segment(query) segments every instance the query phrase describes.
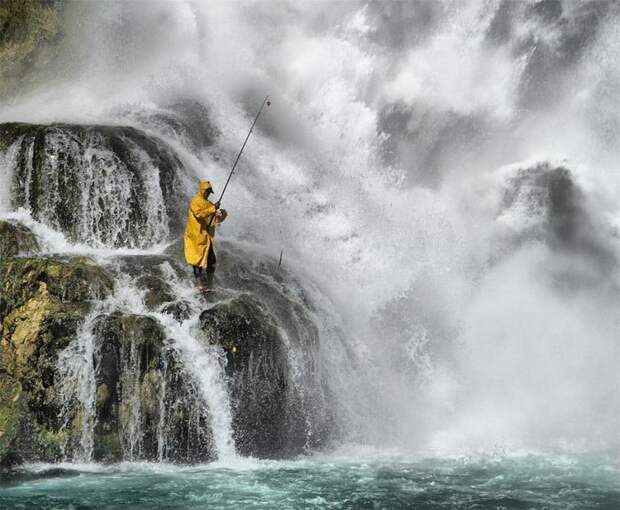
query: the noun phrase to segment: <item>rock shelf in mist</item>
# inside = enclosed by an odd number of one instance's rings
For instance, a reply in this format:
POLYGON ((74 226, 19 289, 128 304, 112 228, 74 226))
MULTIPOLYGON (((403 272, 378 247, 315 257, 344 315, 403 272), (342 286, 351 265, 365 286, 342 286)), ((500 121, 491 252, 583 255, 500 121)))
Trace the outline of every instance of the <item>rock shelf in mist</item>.
POLYGON ((40 125, 13 123, 0 125, 0 147, 11 181, 10 206, 26 210, 28 222, 12 218, 0 224, 0 465, 34 461, 56 462, 65 460, 107 462, 143 460, 201 464, 231 454, 270 458, 287 457, 326 443, 334 434, 333 397, 319 368, 319 331, 315 323, 313 304, 298 281, 272 258, 240 243, 219 242, 218 289, 207 301, 197 290, 185 263, 179 233, 185 220, 189 171, 169 144, 136 128, 120 126, 40 125), (87 256, 56 252, 40 234, 42 228, 64 236, 63 246, 79 245, 87 256), (168 248, 130 253, 115 248, 146 248, 168 242, 168 248))
POLYGON ((12 186, 11 201, 14 208, 23 207, 29 210, 33 218, 63 232, 72 241, 112 247, 143 247, 164 241, 169 235, 179 234, 186 216, 177 205, 188 198, 182 191, 181 182, 186 174, 183 164, 174 151, 163 141, 132 127, 95 125, 90 126, 63 124, 41 125, 17 123, 0 124, 0 150, 6 153, 8 167, 12 169, 12 186))
MULTIPOLYGON (((36 238, 26 227, 1 224, 0 232, 11 233, 3 241, 7 247, 0 268, 0 316, 2 320, 0 354, 0 460, 4 465, 26 461, 91 460, 105 462, 125 460, 146 460, 191 463, 210 461, 218 457, 212 429, 213 412, 201 393, 196 375, 190 370, 165 321, 181 322, 201 311, 175 294, 174 285, 192 285, 179 263, 181 243, 171 245, 167 254, 110 257, 103 264, 85 256, 18 256, 18 246, 29 246, 36 238), (144 298, 143 314, 115 310, 97 311, 101 300, 110 299, 124 285, 132 285, 144 298), (91 369, 91 380, 85 379, 84 366, 91 369), (90 352, 83 338, 92 338, 90 352)), ((203 303, 198 335, 205 348, 216 348, 220 353, 230 394, 234 443, 238 453, 267 458, 289 456, 324 443, 329 437, 330 416, 327 405, 327 390, 315 369, 319 337, 302 304, 281 286, 283 275, 276 271, 276 261, 245 252, 243 248, 226 242, 222 248, 222 268, 218 276, 223 287, 213 305, 203 303), (292 367, 291 355, 303 358, 302 365, 292 367)))

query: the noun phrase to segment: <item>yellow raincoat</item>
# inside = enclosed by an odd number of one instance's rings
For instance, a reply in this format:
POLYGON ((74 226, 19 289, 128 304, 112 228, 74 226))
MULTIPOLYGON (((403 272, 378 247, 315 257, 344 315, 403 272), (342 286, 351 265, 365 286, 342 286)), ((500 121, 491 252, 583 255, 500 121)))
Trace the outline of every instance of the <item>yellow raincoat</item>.
POLYGON ((188 211, 188 217, 184 237, 184 248, 185 258, 188 264, 195 266, 206 268, 208 264, 209 252, 211 248, 215 254, 213 247, 216 224, 220 223, 224 220, 225 214, 221 217, 213 216, 216 212, 216 208, 214 204, 204 198, 205 191, 211 187, 210 181, 201 181, 198 193, 191 201, 188 211))

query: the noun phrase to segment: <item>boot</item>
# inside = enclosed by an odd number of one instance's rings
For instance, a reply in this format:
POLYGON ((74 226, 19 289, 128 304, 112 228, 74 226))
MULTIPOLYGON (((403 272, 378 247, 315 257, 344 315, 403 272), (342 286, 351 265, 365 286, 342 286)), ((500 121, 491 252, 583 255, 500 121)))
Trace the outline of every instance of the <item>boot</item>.
POLYGON ((212 272, 207 272, 206 275, 205 281, 206 285, 205 286, 205 290, 209 291, 213 291, 215 287, 215 274, 212 272))

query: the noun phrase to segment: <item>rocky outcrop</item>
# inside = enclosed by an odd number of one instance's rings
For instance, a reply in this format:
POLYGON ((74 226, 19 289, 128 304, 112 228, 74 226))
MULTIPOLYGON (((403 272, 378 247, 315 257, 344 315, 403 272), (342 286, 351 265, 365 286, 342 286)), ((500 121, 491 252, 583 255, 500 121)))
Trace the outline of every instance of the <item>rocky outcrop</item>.
POLYGON ((295 277, 278 266, 276 259, 249 252, 242 244, 224 242, 219 244, 217 282, 222 290, 214 294, 220 299, 200 315, 201 326, 207 342, 221 346, 227 351, 230 396, 232 400, 233 424, 236 448, 241 454, 269 458, 279 458, 296 454, 306 449, 326 444, 333 429, 332 403, 328 388, 318 367, 319 345, 319 334, 311 318, 312 304, 295 277))
POLYGON ((7 221, 0 220, 0 261, 13 257, 18 256, 30 255, 38 253, 40 249, 38 241, 36 237, 32 231, 23 225, 17 222, 7 221))
POLYGON ((28 86, 32 85, 37 71, 47 68, 57 55, 57 44, 61 37, 63 28, 62 14, 63 2, 59 0, 4 0, 0 5, 0 97, 19 91, 24 91, 28 86))
POLYGON ((234 436, 236 448, 240 454, 261 457, 278 457, 298 453, 306 444, 304 418, 300 408, 300 397, 293 383, 286 345, 273 320, 259 302, 247 293, 229 302, 218 304, 202 313, 200 317, 202 327, 209 342, 220 345, 228 352, 228 372, 230 376, 230 391, 232 404, 234 436))
MULTIPOLYGON (((212 429, 212 416, 203 392, 178 347, 179 338, 167 338, 175 328, 159 313, 168 314, 181 323, 198 315, 200 303, 185 286, 194 284, 173 247, 166 254, 119 256, 108 259, 103 268, 86 257, 12 257, 0 262, 0 462, 7 464, 27 460, 54 461, 75 458, 99 461, 142 460, 190 463, 211 461, 217 456, 212 429), (111 295, 115 280, 143 291, 145 308, 153 313, 129 313, 93 303, 111 295)), ((267 458, 287 457, 326 443, 332 424, 329 393, 318 368, 318 332, 310 316, 311 306, 300 285, 271 259, 257 256, 239 245, 221 243, 219 253, 218 289, 204 303, 199 322, 206 347, 219 346, 225 353, 234 443, 239 454, 267 458)))
POLYGON ((214 453, 207 409, 194 383, 184 370, 175 351, 168 347, 161 326, 153 317, 115 313, 98 317, 94 329, 96 340, 95 369, 96 391, 95 445, 94 460, 107 462, 128 459, 164 460, 179 462, 202 462, 212 460, 214 453))
MULTIPOLYGON (((92 300, 104 298, 113 290, 113 280, 108 273, 89 259, 81 257, 62 259, 41 257, 37 258, 16 258, 3 261, 0 265, 0 384, 11 385, 13 380, 21 386, 21 398, 25 410, 19 421, 19 433, 5 450, 6 456, 18 453, 26 458, 53 460, 61 456, 61 424, 59 395, 56 386, 58 353, 74 339, 89 309, 92 300)), ((6 399, 1 405, 6 408, 6 399)))
POLYGON ((184 283, 187 278, 187 273, 172 257, 161 255, 134 255, 115 257, 109 266, 110 270, 119 275, 128 275, 133 279, 137 287, 144 292, 144 304, 151 311, 159 310, 164 305, 174 306, 176 297, 170 282, 172 278, 184 283))
POLYGON ((133 127, 121 126, 56 124, 40 125, 17 123, 0 124, 0 149, 8 154, 8 164, 12 167, 13 179, 12 203, 16 207, 25 207, 33 218, 63 232, 70 240, 110 246, 144 247, 163 241, 171 234, 179 233, 184 223, 185 210, 179 204, 188 202, 180 182, 186 172, 183 164, 174 151, 164 142, 133 127))

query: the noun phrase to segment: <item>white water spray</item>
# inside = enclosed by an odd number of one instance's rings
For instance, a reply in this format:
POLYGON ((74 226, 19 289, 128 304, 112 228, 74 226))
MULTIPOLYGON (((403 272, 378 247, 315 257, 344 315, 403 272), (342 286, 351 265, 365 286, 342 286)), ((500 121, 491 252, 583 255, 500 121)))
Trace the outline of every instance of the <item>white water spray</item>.
MULTIPOLYGON (((126 104, 153 114, 188 96, 205 104, 219 133, 216 146, 198 151, 200 176, 222 183, 256 105, 268 90, 275 104, 262 121, 227 198, 231 214, 223 232, 228 236, 257 242, 276 255, 284 247, 287 264, 299 274, 306 274, 327 292, 344 323, 352 357, 367 381, 361 385, 350 379, 350 369, 331 365, 330 377, 369 442, 452 449, 498 445, 615 444, 619 402, 617 394, 617 265, 609 265, 603 282, 596 255, 572 246, 557 245, 553 229, 532 232, 533 219, 548 225, 558 221, 540 195, 522 194, 514 207, 505 207, 506 189, 518 184, 516 165, 540 173, 539 161, 565 161, 580 193, 579 204, 605 250, 617 260, 619 112, 614 99, 620 83, 617 70, 618 6, 601 2, 448 2, 346 3, 325 12, 322 5, 287 2, 284 9, 260 3, 156 3, 146 14, 138 2, 88 8, 72 34, 88 51, 79 75, 3 109, 3 120, 124 121, 118 113, 126 104), (358 389, 373 388, 374 401, 383 403, 368 420, 367 395, 358 389), (129 46, 116 34, 128 24, 137 35, 129 46), (123 28, 109 20, 124 19, 123 28)), ((183 345, 199 367, 217 367, 216 361, 183 345)), ((224 410, 219 447, 226 450, 227 420, 224 410)), ((218 387, 214 371, 204 382, 204 388, 218 387)))

